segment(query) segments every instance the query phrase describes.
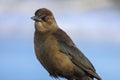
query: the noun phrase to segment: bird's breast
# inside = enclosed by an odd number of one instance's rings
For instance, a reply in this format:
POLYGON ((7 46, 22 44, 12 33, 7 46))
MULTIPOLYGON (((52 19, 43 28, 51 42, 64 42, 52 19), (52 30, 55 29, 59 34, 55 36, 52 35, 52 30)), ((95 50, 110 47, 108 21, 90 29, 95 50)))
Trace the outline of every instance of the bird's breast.
POLYGON ((35 38, 35 48, 36 54, 38 59, 41 63, 48 71, 48 72, 52 73, 59 74, 67 75, 68 73, 72 73, 74 69, 74 65, 71 61, 68 56, 63 53, 62 54, 59 50, 59 46, 57 41, 54 37, 50 36, 52 37, 49 36, 47 39, 43 40, 43 41, 35 38))

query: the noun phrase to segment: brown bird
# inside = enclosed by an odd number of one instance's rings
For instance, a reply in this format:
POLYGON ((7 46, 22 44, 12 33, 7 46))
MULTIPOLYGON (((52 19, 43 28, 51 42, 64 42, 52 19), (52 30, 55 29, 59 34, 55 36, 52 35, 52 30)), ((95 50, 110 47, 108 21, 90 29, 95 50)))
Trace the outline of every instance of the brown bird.
POLYGON ((41 8, 43 9, 39 9, 35 12, 35 16, 31 17, 35 22, 35 27, 34 42, 34 46, 36 54, 37 57, 40 62, 44 67, 50 74, 50 76, 54 77, 55 78, 63 77, 69 80, 93 80, 93 78, 96 78, 98 80, 102 80, 96 72, 95 69, 91 63, 88 59, 76 46, 71 39, 64 31, 59 28, 57 24, 51 11, 45 8, 41 8))

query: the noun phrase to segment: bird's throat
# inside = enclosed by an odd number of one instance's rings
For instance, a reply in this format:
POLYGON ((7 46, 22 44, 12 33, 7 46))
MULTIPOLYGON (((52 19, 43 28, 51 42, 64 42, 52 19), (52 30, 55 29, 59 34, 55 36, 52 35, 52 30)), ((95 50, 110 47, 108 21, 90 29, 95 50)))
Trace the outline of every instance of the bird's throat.
POLYGON ((47 28, 44 26, 42 22, 35 22, 35 29, 40 32, 43 33, 47 31, 47 28))

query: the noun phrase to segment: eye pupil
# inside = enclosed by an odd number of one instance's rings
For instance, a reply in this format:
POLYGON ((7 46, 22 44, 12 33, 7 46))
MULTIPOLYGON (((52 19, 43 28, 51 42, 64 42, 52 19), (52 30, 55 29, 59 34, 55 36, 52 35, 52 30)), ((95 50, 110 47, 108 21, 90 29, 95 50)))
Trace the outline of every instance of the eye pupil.
POLYGON ((47 17, 43 17, 41 18, 43 21, 47 21, 47 17))

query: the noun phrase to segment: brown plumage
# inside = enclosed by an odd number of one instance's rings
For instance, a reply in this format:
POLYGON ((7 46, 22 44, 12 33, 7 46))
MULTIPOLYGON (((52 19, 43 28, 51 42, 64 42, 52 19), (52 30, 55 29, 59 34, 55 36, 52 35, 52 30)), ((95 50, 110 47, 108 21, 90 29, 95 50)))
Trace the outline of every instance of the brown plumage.
POLYGON ((50 74, 51 76, 56 78, 63 77, 68 79, 69 80, 93 80, 93 78, 95 78, 99 80, 102 80, 96 72, 93 66, 89 60, 87 58, 76 46, 70 38, 64 31, 59 28, 57 24, 51 11, 47 9, 43 8, 38 10, 37 10, 34 17, 31 18, 34 20, 35 20, 35 27, 34 42, 35 52, 37 57, 40 62, 44 67, 50 74))

